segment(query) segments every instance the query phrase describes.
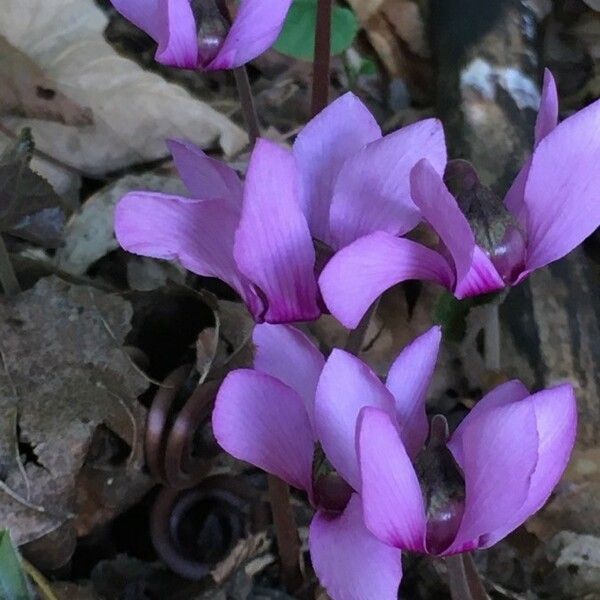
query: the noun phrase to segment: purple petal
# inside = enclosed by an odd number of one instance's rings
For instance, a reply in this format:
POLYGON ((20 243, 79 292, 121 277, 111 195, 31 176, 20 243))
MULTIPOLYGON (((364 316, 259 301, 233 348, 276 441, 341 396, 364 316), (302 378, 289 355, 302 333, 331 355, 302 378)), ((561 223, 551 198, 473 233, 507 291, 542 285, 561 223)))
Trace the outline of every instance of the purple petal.
POLYGON ((321 511, 317 512, 310 526, 309 542, 312 564, 321 583, 335 600, 396 600, 402 575, 401 552, 380 542, 366 528, 363 522, 361 504, 359 496, 354 494, 343 513, 338 516, 333 516, 321 511))
POLYGON ((315 251, 306 220, 298 202, 298 177, 293 154, 271 142, 259 139, 252 154, 246 178, 241 220, 235 237, 234 256, 240 270, 260 288, 268 300, 268 308, 263 320, 274 323, 317 319, 320 313, 317 303, 317 286, 314 273, 315 251))
POLYGON ((561 385, 532 395, 521 402, 533 404, 536 418, 539 440, 538 461, 531 479, 527 497, 523 505, 513 516, 512 521, 487 536, 482 547, 489 547, 507 535, 543 506, 560 479, 567 466, 575 441, 577 425, 577 408, 572 385, 561 385))
POLYGON ((551 71, 545 68, 540 106, 537 117, 535 127, 535 146, 558 125, 558 114, 559 108, 558 95, 555 81, 551 71))
POLYGON ((356 427, 359 414, 362 408, 369 406, 378 407, 394 415, 394 398, 371 369, 356 357, 340 349, 334 349, 326 362, 318 383, 315 400, 315 420, 318 438, 328 459, 342 477, 356 490, 360 490, 360 478, 356 450, 356 427))
POLYGON ((292 389, 278 380, 266 374, 251 370, 238 370, 230 373, 224 381, 218 393, 212 419, 213 430, 217 441, 224 450, 236 457, 279 477, 294 487, 310 492, 311 487, 314 440, 310 423, 301 397, 292 389))
POLYGON ((531 167, 525 188, 525 202, 527 210, 528 254, 525 268, 532 270, 539 268, 564 256, 578 245, 600 225, 600 203, 599 199, 600 179, 600 101, 597 101, 561 123, 539 143, 533 155, 531 167))
MULTIPOLYGON (((123 16, 137 27, 145 32, 157 42, 162 30, 158 14, 159 8, 160 0, 110 0, 114 8, 123 16)), ((189 0, 185 0, 185 3, 189 5, 189 0)))
POLYGON ((337 247, 342 247, 367 234, 380 230, 400 235, 414 228, 420 221, 419 211, 411 199, 409 174, 420 159, 428 159, 436 173, 443 173, 446 163, 446 150, 443 129, 439 119, 428 119, 403 128, 372 143, 346 161, 341 170, 335 187, 331 210, 331 231, 337 247))
POLYGON ((167 144, 171 153, 180 176, 193 197, 206 200, 213 199, 231 200, 240 206, 242 198, 242 184, 236 172, 223 162, 209 157, 198 147, 183 140, 169 140, 167 144))
POLYGON ((387 413, 374 408, 365 408, 361 414, 358 435, 358 446, 361 476, 364 518, 367 528, 382 542, 400 549, 421 552, 425 552, 426 519, 425 508, 418 479, 396 427, 387 413))
POLYGON ((375 232, 354 242, 334 255, 321 274, 319 284, 325 302, 332 314, 348 328, 355 328, 371 304, 387 289, 400 282, 412 279, 434 281, 452 290, 454 282, 453 270, 444 257, 434 251, 408 239, 400 238, 384 232, 375 232))
POLYGON ((386 383, 387 388, 391 391, 395 399, 396 415, 402 440, 409 456, 414 458, 426 440, 429 428, 425 408, 426 394, 436 365, 441 339, 441 327, 434 327, 419 337, 404 349, 392 365, 389 371, 386 383))
POLYGON ((465 278, 471 269, 475 244, 474 236, 469 223, 461 211, 455 199, 447 189, 440 174, 427 160, 423 158, 413 169, 410 174, 410 181, 412 198, 424 218, 438 235, 441 241, 447 249, 453 260, 455 268, 457 283, 465 278))
MULTIPOLYGON (((489 410, 481 410, 473 416, 468 415, 462 425, 453 435, 448 446, 464 473, 466 489, 465 509, 459 530, 453 543, 445 553, 450 554, 474 549, 484 545, 488 535, 512 522, 514 516, 523 505, 528 495, 530 480, 537 463, 539 439, 536 424, 536 414, 530 402, 514 402, 494 407, 489 410), (462 451, 453 452, 457 444, 462 451)), ((517 399, 521 392, 516 388, 517 399)))
POLYGON ((531 158, 528 159, 519 172, 508 191, 504 199, 504 203, 507 209, 515 218, 519 222, 523 228, 526 228, 527 222, 527 213, 524 199, 525 187, 531 166, 531 158))
POLYGON ((324 357, 307 336, 293 326, 262 324, 256 326, 253 333, 253 341, 256 347, 254 362, 254 368, 278 379, 292 388, 302 397, 311 422, 314 428, 314 407, 317 384, 325 363, 324 357))
POLYGON ((365 105, 353 94, 349 92, 337 99, 309 122, 297 136, 293 149, 301 174, 303 186, 303 198, 302 202, 313 236, 326 243, 331 243, 329 222, 330 218, 330 207, 333 196, 333 189, 343 163, 368 143, 381 137, 381 131, 376 121, 365 105))
POLYGON ((267 2, 259 0, 241 0, 232 26, 225 40, 216 57, 205 68, 211 70, 232 69, 242 66, 260 55, 273 45, 280 33, 292 0, 271 0, 267 2))
POLYGON ((265 311, 262 304, 249 282, 239 271, 233 257, 234 236, 239 220, 239 211, 231 204, 216 200, 196 200, 150 192, 133 192, 128 194, 118 203, 115 213, 115 233, 120 245, 127 251, 144 256, 170 260, 177 260, 187 269, 197 274, 221 279, 238 291, 255 316, 265 311))
POLYGON ((505 288, 505 284, 489 257, 485 253, 479 246, 475 246, 473 253, 473 257, 471 267, 465 277, 458 281, 454 292, 456 297, 460 299, 488 293, 505 288))

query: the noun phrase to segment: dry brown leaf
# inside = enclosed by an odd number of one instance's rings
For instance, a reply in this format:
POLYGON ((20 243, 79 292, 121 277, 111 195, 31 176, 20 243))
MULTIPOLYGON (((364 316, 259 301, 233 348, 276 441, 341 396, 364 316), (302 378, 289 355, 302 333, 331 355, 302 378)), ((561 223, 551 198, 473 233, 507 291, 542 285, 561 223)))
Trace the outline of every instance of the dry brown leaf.
MULTIPOLYGON (((139 474, 142 462, 142 430, 146 414, 136 398, 147 386, 147 382, 122 350, 121 345, 130 328, 131 306, 124 300, 88 287, 73 286, 55 277, 39 280, 35 287, 10 300, 0 302, 0 415, 0 522, 10 530, 14 540, 20 545, 38 539, 65 524, 71 524, 76 514, 76 478, 85 462, 88 469, 100 468, 99 457, 88 455, 94 437, 99 430, 118 446, 130 449, 126 464, 120 463, 118 469, 127 469, 132 480, 139 474)), ((129 478, 120 479, 121 494, 129 483, 129 478)), ((111 478, 110 469, 105 469, 104 476, 111 478)), ((135 502, 135 493, 128 499, 135 502)))
MULTIPOLYGON (((100 175, 136 163, 157 159, 168 154, 163 140, 172 137, 184 137, 202 147, 208 147, 218 143, 228 155, 242 149, 247 140, 246 134, 228 118, 192 96, 178 85, 168 83, 160 76, 144 70, 132 61, 118 55, 102 36, 108 20, 93 0, 3 0, 0 32, 13 45, 28 55, 61 90, 76 102, 91 109, 94 120, 94 126, 76 128, 48 122, 25 121, 32 129, 38 148, 65 163, 92 174, 100 175)), ((5 120, 14 131, 23 126, 23 120, 12 118, 5 120)))
POLYGON ((221 585, 242 565, 246 562, 260 555, 265 553, 270 549, 271 542, 264 531, 239 541, 232 550, 229 555, 210 572, 217 585, 221 585))

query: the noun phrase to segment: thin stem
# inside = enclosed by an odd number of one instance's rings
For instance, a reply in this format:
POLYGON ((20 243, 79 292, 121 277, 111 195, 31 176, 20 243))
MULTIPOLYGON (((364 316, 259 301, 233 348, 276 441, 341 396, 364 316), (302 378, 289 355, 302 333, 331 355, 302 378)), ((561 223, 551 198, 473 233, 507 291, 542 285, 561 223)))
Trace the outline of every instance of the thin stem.
POLYGON ((447 557, 445 560, 447 566, 449 578, 449 584, 452 600, 490 600, 488 596, 470 554, 465 553, 447 557))
POLYGON ((9 254, 2 235, 0 233, 0 282, 6 296, 13 296, 20 293, 21 289, 11 262, 9 254))
POLYGON ((22 559, 24 569, 35 583, 40 593, 41 598, 44 600, 59 600, 52 590, 49 583, 40 571, 25 559, 22 559))
POLYGON ((283 580, 287 589, 292 592, 298 589, 302 582, 302 575, 300 567, 300 545, 297 527, 291 503, 288 485, 277 477, 272 475, 268 475, 268 486, 279 555, 281 562, 283 580))
POLYGON ((357 356, 359 355, 364 345, 365 337, 372 317, 378 305, 378 299, 371 306, 364 315, 357 327, 349 332, 345 346, 346 351, 357 356))
POLYGON ((320 112, 328 105, 329 97, 330 73, 331 51, 331 28, 332 8, 333 0, 318 0, 315 41, 313 72, 312 105, 312 115, 314 116, 320 112))
POLYGON ((500 345, 501 343, 499 317, 499 304, 493 302, 486 306, 486 319, 484 327, 485 353, 485 366, 488 371, 500 371, 501 365, 501 350, 500 345))

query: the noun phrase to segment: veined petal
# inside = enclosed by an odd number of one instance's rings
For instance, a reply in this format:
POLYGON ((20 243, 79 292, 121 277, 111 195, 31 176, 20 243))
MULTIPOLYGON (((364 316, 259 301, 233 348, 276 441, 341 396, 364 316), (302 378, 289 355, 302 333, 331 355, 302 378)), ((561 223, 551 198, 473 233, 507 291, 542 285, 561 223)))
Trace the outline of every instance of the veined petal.
POLYGON ((234 234, 239 220, 239 212, 232 204, 218 200, 197 200, 149 192, 130 192, 118 203, 115 213, 115 233, 120 245, 127 251, 144 256, 169 260, 177 260, 187 269, 197 274, 221 279, 238 291, 255 315, 263 312, 262 303, 253 290, 251 284, 239 271, 233 257, 234 234))
POLYGON ((206 155, 200 148, 186 141, 185 140, 168 140, 167 144, 172 155, 176 166, 181 178, 193 197, 206 200, 211 199, 232 200, 236 205, 241 205, 242 195, 242 184, 236 172, 222 161, 216 160, 206 155))
POLYGON ((317 286, 314 273, 315 251, 306 220, 298 202, 299 188, 297 171, 293 155, 272 142, 259 139, 252 154, 245 182, 242 212, 240 224, 235 236, 234 256, 240 271, 262 290, 268 300, 268 307, 263 320, 274 323, 316 319, 321 314, 317 302, 317 286))
POLYGON ((221 447, 236 458, 243 460, 279 477, 294 487, 310 492, 312 483, 312 463, 314 447, 314 439, 311 426, 302 399, 293 389, 267 374, 251 370, 237 370, 230 373, 223 382, 217 396, 212 421, 214 434, 221 447))
POLYGON ((392 393, 395 399, 395 411, 402 440, 409 456, 414 458, 426 440, 429 428, 425 408, 426 394, 436 365, 441 339, 441 327, 434 327, 419 337, 404 349, 391 366, 387 377, 386 386, 392 393))
POLYGON ((577 425, 577 411, 576 402, 572 386, 567 383, 535 394, 520 402, 531 403, 535 412, 539 440, 538 461, 532 476, 527 497, 523 505, 513 516, 512 520, 486 537, 481 547, 490 547, 520 525, 543 506, 560 479, 567 466, 575 441, 577 425))
POLYGON ((376 232, 357 240, 334 255, 321 274, 319 284, 325 302, 332 314, 348 328, 355 328, 371 304, 387 289, 400 282, 412 279, 434 281, 452 290, 454 283, 454 273, 447 260, 437 252, 410 240, 396 237, 384 232, 376 232))
POLYGON ((426 519, 425 508, 418 478, 395 425, 388 414, 376 408, 365 408, 361 413, 358 432, 358 447, 362 485, 363 514, 366 526, 382 542, 400 549, 425 553, 426 519))
POLYGON ((394 415, 394 398, 371 369, 356 357, 340 349, 334 349, 326 362, 318 383, 315 400, 315 424, 318 438, 328 459, 342 477, 356 490, 360 490, 360 479, 356 447, 356 433, 358 416, 362 408, 370 405, 387 411, 390 415, 394 415))
POLYGON ((463 280, 469 272, 472 266, 475 243, 474 235, 466 218, 461 211, 455 199, 447 189, 440 174, 427 160, 423 158, 412 170, 410 174, 410 182, 412 198, 424 218, 438 235, 440 239, 450 254, 454 263, 457 283, 463 280))
POLYGON ((454 541, 444 554, 451 554, 476 549, 486 544, 487 536, 511 523, 515 515, 522 507, 528 496, 531 478, 537 464, 539 443, 535 411, 530 402, 511 402, 466 417, 464 423, 453 435, 448 446, 464 473, 466 494, 463 518, 454 541), (463 451, 454 453, 455 446, 459 446, 463 451))
POLYGON ((476 245, 473 252, 473 257, 471 266, 468 272, 462 279, 457 282, 454 293, 456 297, 460 299, 484 294, 503 289, 506 285, 490 259, 480 247, 476 245))
POLYGON ((254 362, 254 368, 278 379, 292 388, 302 397, 311 422, 314 428, 314 408, 316 388, 325 362, 323 355, 307 336, 293 326, 283 325, 259 324, 254 328, 253 339, 256 348, 254 362))
POLYGON ((312 563, 319 579, 331 597, 337 600, 396 600, 402 575, 401 552, 381 542, 367 530, 363 522, 360 498, 354 493, 344 512, 338 516, 333 516, 321 511, 317 512, 310 526, 309 543, 312 563))
POLYGON ((564 256, 578 245, 600 225, 600 169, 600 100, 585 108, 561 123, 539 143, 534 153, 525 188, 525 201, 527 212, 528 255, 525 269, 532 270, 539 268, 564 256))
POLYGON ((333 102, 310 121, 297 136, 293 150, 301 173, 303 191, 302 204, 314 237, 328 244, 332 243, 329 224, 334 185, 344 162, 368 143, 381 137, 381 131, 374 117, 363 103, 353 94, 348 92, 333 102))
POLYGON ((443 173, 447 159, 443 128, 438 119, 427 119, 408 126, 371 143, 344 163, 336 183, 331 208, 331 230, 336 247, 340 248, 363 236, 379 230, 400 235, 413 229, 420 222, 420 214, 411 197, 409 176, 412 168, 422 159, 429 160, 432 169, 439 174, 443 173))
POLYGON ((550 70, 546 68, 544 71, 544 76, 543 83, 540 106, 537 117, 535 127, 535 146, 558 125, 558 112, 559 108, 558 95, 555 80, 550 70))
POLYGON ((223 44, 215 58, 205 68, 211 70, 232 69, 242 66, 260 55, 273 45, 280 33, 292 0, 271 0, 267 2, 259 0, 241 0, 236 16, 223 44))

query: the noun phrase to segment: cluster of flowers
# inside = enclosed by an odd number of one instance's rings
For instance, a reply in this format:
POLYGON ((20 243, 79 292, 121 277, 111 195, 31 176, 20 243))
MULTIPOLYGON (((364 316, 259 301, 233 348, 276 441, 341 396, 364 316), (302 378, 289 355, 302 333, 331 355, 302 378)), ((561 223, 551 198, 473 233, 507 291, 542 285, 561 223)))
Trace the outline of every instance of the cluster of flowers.
MULTIPOLYGON (((125 195, 115 214, 116 235, 122 247, 139 255, 176 260, 195 274, 220 278, 237 291, 256 321, 254 368, 229 373, 219 392, 213 417, 214 435, 225 450, 305 491, 316 511, 310 530, 310 550, 315 569, 334 600, 394 600, 401 577, 401 550, 445 556, 491 546, 517 527, 544 504, 565 468, 574 443, 577 417, 573 388, 567 384, 531 394, 519 380, 505 383, 485 396, 450 436, 444 418, 436 415, 429 426, 424 403, 439 349, 441 331, 434 327, 402 351, 391 368, 385 384, 358 358, 336 348, 326 360, 309 339, 288 323, 313 320, 327 310, 349 328, 356 327, 370 305, 384 290, 406 279, 435 281, 462 299, 520 283, 529 273, 567 254, 600 225, 600 103, 595 103, 558 124, 558 102, 554 78, 546 71, 535 133, 535 148, 503 200, 494 205, 494 223, 478 222, 468 207, 483 188, 470 166, 448 161, 441 122, 430 118, 385 136, 368 110, 351 92, 339 98, 306 125, 290 150, 263 139, 256 142, 243 184, 234 170, 181 139, 168 142, 175 163, 190 195, 185 197, 139 191, 125 195), (423 222, 437 234, 439 245, 432 249, 403 236, 423 222)), ((189 0, 112 0, 119 10, 158 41, 157 60, 185 68, 235 68, 273 44, 291 1, 242 0, 230 31, 213 39, 196 22, 189 0)))

